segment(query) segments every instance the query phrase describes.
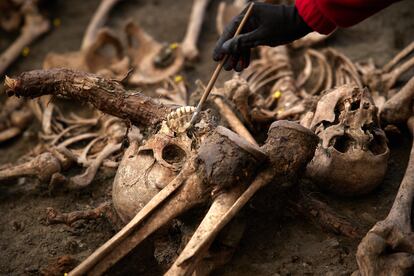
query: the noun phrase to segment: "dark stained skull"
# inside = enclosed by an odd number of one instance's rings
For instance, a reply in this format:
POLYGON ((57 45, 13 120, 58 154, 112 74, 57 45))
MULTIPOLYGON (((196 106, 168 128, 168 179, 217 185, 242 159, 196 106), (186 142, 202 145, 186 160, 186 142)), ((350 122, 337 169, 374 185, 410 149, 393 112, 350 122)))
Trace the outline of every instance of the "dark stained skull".
POLYGON ((308 165, 307 174, 323 189, 344 196, 350 196, 364 194, 371 191, 381 183, 386 171, 389 154, 385 133, 379 126, 378 111, 368 90, 359 88, 354 85, 345 85, 334 89, 322 97, 317 106, 309 127, 319 136, 320 140, 313 159, 308 165))

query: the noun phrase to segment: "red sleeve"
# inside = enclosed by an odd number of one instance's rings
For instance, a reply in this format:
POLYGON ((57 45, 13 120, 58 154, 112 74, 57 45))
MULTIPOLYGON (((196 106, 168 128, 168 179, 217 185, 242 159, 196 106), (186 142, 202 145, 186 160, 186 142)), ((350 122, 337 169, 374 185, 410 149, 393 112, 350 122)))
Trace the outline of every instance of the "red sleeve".
POLYGON ((338 27, 348 27, 356 24, 360 22, 395 2, 400 0, 296 0, 295 4, 299 14, 308 25, 309 27, 318 32, 324 34, 328 34, 338 27))

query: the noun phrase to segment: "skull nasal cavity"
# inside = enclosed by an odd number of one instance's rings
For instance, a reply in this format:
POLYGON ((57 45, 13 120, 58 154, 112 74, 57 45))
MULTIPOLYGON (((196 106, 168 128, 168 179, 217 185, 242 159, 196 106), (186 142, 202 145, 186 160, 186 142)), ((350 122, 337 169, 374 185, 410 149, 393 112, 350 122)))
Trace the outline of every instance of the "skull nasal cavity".
POLYGON ((350 110, 356 110, 360 108, 360 100, 356 100, 358 101, 355 101, 351 103, 351 107, 350 110))
POLYGON ((177 146, 178 145, 170 144, 172 145, 167 145, 162 151, 162 157, 164 160, 165 161, 170 164, 175 164, 184 162, 186 158, 186 154, 184 150, 177 146))

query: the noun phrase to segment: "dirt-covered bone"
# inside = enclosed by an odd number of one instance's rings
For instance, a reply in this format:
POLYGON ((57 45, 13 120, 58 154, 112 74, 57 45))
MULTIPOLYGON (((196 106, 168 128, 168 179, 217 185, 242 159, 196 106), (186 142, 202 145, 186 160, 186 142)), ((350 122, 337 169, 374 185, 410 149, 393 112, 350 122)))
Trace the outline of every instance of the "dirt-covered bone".
POLYGON ((329 92, 321 98, 314 113, 306 126, 315 132, 319 136, 320 141, 313 160, 308 164, 307 174, 324 189, 343 196, 349 196, 362 194, 372 191, 382 181, 386 171, 389 152, 385 135, 379 124, 376 107, 367 89, 361 89, 354 85, 344 85, 329 92))
POLYGON ((50 23, 44 16, 39 13, 37 5, 37 1, 33 0, 29 0, 24 3, 21 8, 22 12, 24 15, 24 24, 22 28, 19 36, 7 50, 0 55, 0 75, 3 75, 5 71, 9 66, 13 62, 18 58, 22 51, 25 46, 29 45, 50 29, 50 23))
MULTIPOLYGON (((265 149, 272 153, 271 161, 272 166, 265 169, 265 173, 257 178, 249 188, 243 184, 249 180, 249 162, 242 161, 248 156, 254 159, 257 167, 257 158, 262 159, 263 153, 230 131, 220 127, 210 135, 205 138, 198 151, 197 157, 189 160, 182 169, 179 175, 153 198, 137 215, 127 226, 105 245, 99 249, 71 273, 102 273, 114 262, 131 250, 154 230, 164 224, 170 219, 186 209, 209 198, 208 194, 217 195, 205 220, 212 222, 209 218, 215 218, 220 229, 229 221, 222 223, 222 215, 226 214, 227 207, 233 207, 229 212, 230 216, 225 215, 228 220, 238 211, 257 190, 275 178, 281 181, 297 177, 297 171, 301 170, 311 158, 317 142, 316 135, 295 123, 281 122, 272 126, 265 149), (246 188, 245 194, 238 201, 238 196, 246 188), (227 148, 225 152, 214 150, 227 148), (220 158, 221 154, 226 154, 226 158, 220 158), (236 143, 228 149, 229 144, 236 143), (243 183, 234 184, 243 180, 243 183), (133 229, 136 224, 138 229, 133 229), (280 151, 274 147, 280 147, 280 151), (228 173, 235 169, 234 173, 228 173), (244 178, 240 178, 240 172, 244 178), (145 224, 139 224, 145 220, 145 224), (205 188, 209 190, 206 194, 205 188)), ((206 230, 207 237, 200 250, 192 251, 195 257, 188 261, 188 251, 185 251, 185 265, 181 266, 174 265, 170 273, 177 275, 189 275, 203 255, 216 234, 208 225, 202 224, 200 228, 206 230)), ((199 236, 197 231, 193 238, 199 236)), ((201 236, 203 241, 206 236, 201 236)))
POLYGON ((21 134, 26 128, 32 120, 32 113, 30 109, 27 105, 25 100, 16 98, 8 98, 1 107, 0 116, 0 144, 13 138, 21 134))
POLYGON ((56 177, 59 177, 59 173, 68 169, 74 161, 75 157, 68 150, 64 148, 55 148, 36 156, 36 157, 27 162, 20 164, 7 165, 0 169, 0 182, 7 180, 15 179, 21 177, 34 177, 38 179, 42 183, 49 183, 53 182, 56 177))
POLYGON ((283 183, 297 179, 299 171, 304 168, 312 157, 317 141, 316 136, 310 131, 295 123, 284 121, 278 121, 271 125, 265 145, 261 148, 267 155, 270 161, 261 171, 247 189, 241 192, 238 188, 227 190, 227 192, 216 198, 206 216, 203 220, 191 239, 176 261, 167 273, 167 275, 190 275, 203 257, 216 236, 223 229, 257 191, 266 185, 274 181, 277 183, 283 183))
POLYGON ((7 95, 12 96, 33 98, 45 95, 52 95, 72 98, 92 104, 96 108, 106 113, 120 118, 127 119, 138 126, 152 127, 157 126, 161 123, 172 110, 168 107, 136 91, 126 91, 118 81, 109 79, 93 74, 67 69, 51 69, 49 70, 39 70, 29 71, 21 74, 15 78, 6 78, 5 83, 5 88, 7 95))
POLYGON ((248 184, 249 180, 253 177, 260 160, 264 159, 264 154, 257 148, 245 142, 237 142, 242 139, 229 130, 219 127, 214 131, 209 133, 203 140, 197 153, 190 155, 178 175, 145 206, 131 221, 124 229, 130 229, 120 232, 105 245, 98 250, 71 273, 97 273, 105 271, 110 265, 120 259, 154 231, 178 215, 198 204, 209 201, 211 197, 233 187, 242 187, 248 184), (125 231, 132 231, 128 236, 125 231), (170 196, 163 198, 167 192, 170 196), (141 223, 145 217, 145 224, 141 223))
MULTIPOLYGON (((407 168, 394 202, 388 215, 385 219, 376 223, 362 240, 358 247, 356 255, 359 271, 352 275, 370 276, 379 275, 411 275, 414 270, 414 236, 412 230, 412 204, 414 196, 414 143, 411 149, 410 156, 407 168)), ((414 135, 414 119, 412 116, 407 122, 409 130, 412 136, 414 135)))

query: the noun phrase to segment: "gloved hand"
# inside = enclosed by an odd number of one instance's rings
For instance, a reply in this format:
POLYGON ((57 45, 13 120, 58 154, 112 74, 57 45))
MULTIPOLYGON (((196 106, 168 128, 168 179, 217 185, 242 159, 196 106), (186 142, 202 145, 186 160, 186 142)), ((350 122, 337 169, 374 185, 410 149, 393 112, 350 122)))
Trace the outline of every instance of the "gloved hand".
POLYGON ((234 18, 226 27, 222 35, 217 42, 214 50, 213 57, 214 61, 220 61, 226 54, 230 55, 227 61, 224 65, 224 69, 228 71, 233 69, 239 72, 249 66, 250 60, 250 49, 257 46, 262 45, 275 46, 288 43, 300 38, 313 31, 303 20, 294 6, 275 5, 262 3, 255 3, 251 13, 240 35, 232 39, 246 11, 245 10, 239 15, 234 18))

